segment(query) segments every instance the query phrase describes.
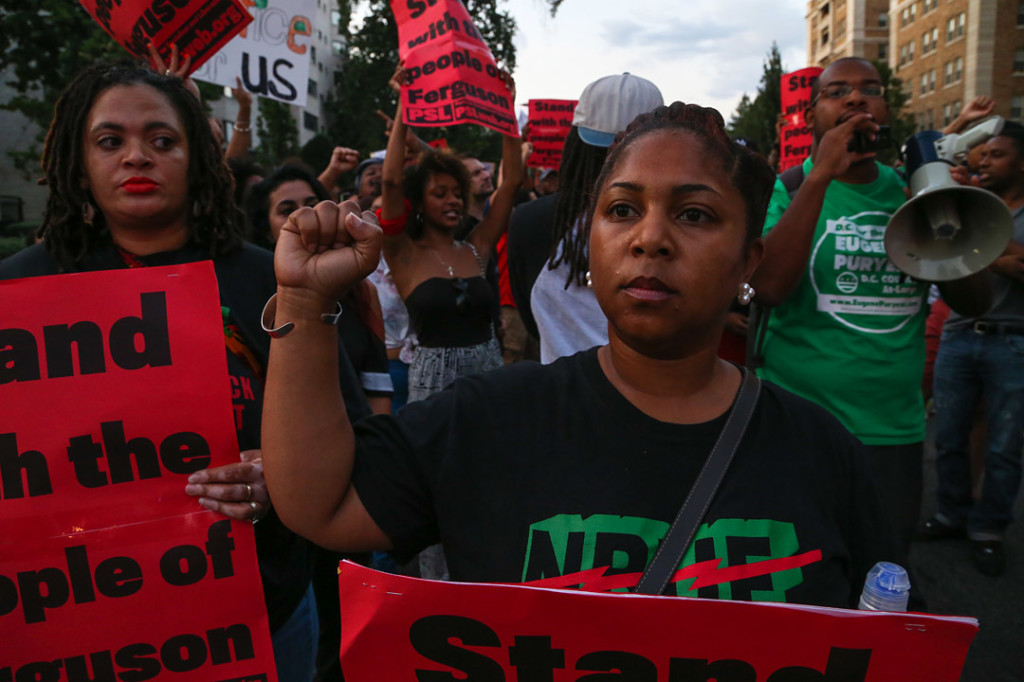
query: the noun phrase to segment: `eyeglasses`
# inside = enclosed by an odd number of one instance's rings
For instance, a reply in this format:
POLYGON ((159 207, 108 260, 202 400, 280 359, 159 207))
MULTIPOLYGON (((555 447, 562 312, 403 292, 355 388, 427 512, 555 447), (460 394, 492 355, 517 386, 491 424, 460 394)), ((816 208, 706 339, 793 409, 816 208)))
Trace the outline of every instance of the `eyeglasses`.
POLYGON ((848 96, 852 93, 854 89, 858 90, 863 97, 872 98, 884 97, 885 89, 881 84, 873 83, 855 85, 838 83, 827 85, 822 87, 818 94, 818 98, 835 99, 840 99, 848 96))

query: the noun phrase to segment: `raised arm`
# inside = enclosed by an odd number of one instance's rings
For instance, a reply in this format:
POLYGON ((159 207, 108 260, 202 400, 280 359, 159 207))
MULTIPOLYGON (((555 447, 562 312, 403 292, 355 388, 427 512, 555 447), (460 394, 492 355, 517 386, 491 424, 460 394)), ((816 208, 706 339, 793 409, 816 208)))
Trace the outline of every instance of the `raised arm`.
MULTIPOLYGON (((488 255, 492 253, 501 236, 507 229, 516 194, 524 174, 524 162, 522 152, 522 139, 518 136, 504 135, 503 140, 503 149, 501 165, 501 183, 492 196, 491 206, 487 215, 469 234, 468 239, 480 254, 488 255)), ((515 98, 515 86, 512 77, 505 72, 504 78, 513 102, 515 98)))
POLYGON ((228 144, 225 154, 225 159, 243 158, 247 155, 251 141, 251 110, 252 96, 243 86, 240 78, 236 76, 236 88, 232 89, 232 94, 238 104, 238 111, 231 140, 228 144))
POLYGON ((777 306, 784 302, 796 287, 806 270, 814 234, 829 183, 844 174, 854 162, 873 156, 848 152, 848 146, 856 128, 878 130, 868 114, 858 114, 823 134, 819 143, 812 170, 808 173, 797 192, 776 225, 764 238, 764 257, 754 274, 751 284, 756 289, 758 302, 770 306, 777 306))
POLYGON ((262 427, 262 455, 266 481, 278 515, 288 527, 317 544, 341 551, 360 551, 389 548, 389 540, 369 516, 351 485, 355 446, 353 431, 347 417, 338 380, 337 355, 337 328, 321 319, 322 314, 333 313, 341 295, 378 266, 380 251, 380 231, 371 213, 360 214, 357 202, 348 201, 339 205, 325 201, 312 208, 304 207, 292 214, 281 232, 274 255, 278 283, 276 311, 268 311, 264 324, 274 330, 289 322, 295 326, 272 341, 268 367, 262 427))

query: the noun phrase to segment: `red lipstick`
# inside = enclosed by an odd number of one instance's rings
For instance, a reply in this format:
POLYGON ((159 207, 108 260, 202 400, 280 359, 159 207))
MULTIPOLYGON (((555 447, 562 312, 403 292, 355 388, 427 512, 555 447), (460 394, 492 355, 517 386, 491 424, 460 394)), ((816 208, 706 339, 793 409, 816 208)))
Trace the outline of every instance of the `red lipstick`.
POLYGON ((134 194, 146 194, 154 191, 160 186, 157 182, 149 178, 143 177, 131 177, 123 182, 121 186, 126 192, 134 194))

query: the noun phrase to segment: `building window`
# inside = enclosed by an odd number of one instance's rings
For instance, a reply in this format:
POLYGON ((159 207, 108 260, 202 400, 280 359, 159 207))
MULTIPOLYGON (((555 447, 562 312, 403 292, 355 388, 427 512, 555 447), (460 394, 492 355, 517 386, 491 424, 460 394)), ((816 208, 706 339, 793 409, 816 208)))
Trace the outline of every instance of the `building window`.
POLYGON ((926 129, 930 130, 934 130, 934 111, 930 109, 926 112, 925 121, 926 125, 926 129))
POLYGON ((952 106, 949 102, 943 106, 943 125, 947 126, 951 123, 952 119, 952 106))
POLYGON ((316 58, 316 47, 312 45, 310 47, 310 55, 311 59, 315 62, 316 58))
POLYGON ((317 96, 318 85, 317 81, 312 79, 308 79, 308 87, 307 91, 309 96, 317 96))
POLYGON ((963 57, 959 57, 955 60, 954 73, 954 82, 961 82, 963 75, 963 57))
POLYGON ((914 58, 915 48, 915 42, 911 41, 908 46, 908 62, 912 62, 914 58))
POLYGON ((1024 50, 1016 50, 1015 53, 1013 65, 1013 70, 1014 74, 1019 74, 1024 73, 1024 50))
POLYGON ((926 31, 922 36, 921 42, 922 46, 922 55, 928 54, 931 50, 931 38, 929 32, 926 31))
POLYGON ((1015 96, 1011 98, 1010 114, 1010 118, 1019 121, 1024 115, 1024 96, 1015 96))
POLYGON ((1017 26, 1024 26, 1024 0, 1022 0, 1018 5, 1017 26))
POLYGON ((884 61, 888 59, 888 43, 881 43, 878 47, 878 60, 884 61))
POLYGON ((315 132, 318 130, 319 122, 317 116, 306 111, 303 111, 303 117, 304 129, 315 132))
POLYGON ((946 41, 951 42, 955 38, 956 24, 956 17, 952 17, 947 21, 946 41))
POLYGON ((829 32, 827 28, 822 30, 821 39, 821 45, 823 46, 829 43, 829 32))
POLYGON ((953 117, 954 119, 960 115, 962 107, 960 102, 962 101, 958 100, 953 103, 953 117))
POLYGON ((829 4, 827 3, 821 7, 820 13, 822 17, 824 17, 828 16, 829 12, 829 4))
POLYGON ((935 68, 929 71, 929 92, 933 92, 935 90, 936 74, 935 68))
POLYGON ((945 64, 944 85, 950 85, 953 81, 953 62, 951 61, 945 64))
POLYGON ((341 27, 341 12, 337 10, 332 10, 330 13, 330 18, 331 24, 335 29, 340 31, 341 27))
POLYGON ((928 91, 927 89, 928 81, 927 73, 922 73, 921 80, 920 93, 923 97, 928 91))
POLYGON ((961 38, 964 34, 965 28, 965 13, 961 12, 957 18, 957 25, 956 36, 961 38))
POLYGON ((337 57, 339 57, 343 55, 345 51, 345 41, 338 39, 340 40, 334 40, 331 45, 332 49, 332 54, 337 57))
POLYGON ((882 28, 887 28, 889 24, 889 17, 888 12, 880 12, 878 19, 878 26, 882 28))

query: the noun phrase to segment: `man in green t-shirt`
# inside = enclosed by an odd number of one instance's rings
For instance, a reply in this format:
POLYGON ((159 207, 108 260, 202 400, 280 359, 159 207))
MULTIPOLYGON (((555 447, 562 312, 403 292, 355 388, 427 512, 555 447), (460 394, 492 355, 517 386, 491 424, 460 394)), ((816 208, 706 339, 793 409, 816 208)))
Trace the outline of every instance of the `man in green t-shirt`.
MULTIPOLYGON (((845 57, 828 66, 813 87, 811 104, 804 115, 815 136, 811 157, 803 163, 804 178, 792 198, 781 180, 776 185, 765 225, 765 256, 753 280, 758 304, 773 307, 764 342, 764 363, 760 375, 829 409, 867 447, 897 532, 906 550, 917 522, 920 507, 924 422, 921 382, 923 370, 926 284, 904 276, 885 256, 883 237, 889 219, 905 200, 904 183, 894 170, 875 161, 875 154, 849 151, 855 130, 872 134, 889 120, 880 76, 870 61, 845 57)), ((987 281, 980 276, 941 285, 945 300, 954 308, 984 312, 987 307, 987 281)))

